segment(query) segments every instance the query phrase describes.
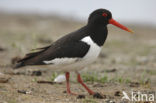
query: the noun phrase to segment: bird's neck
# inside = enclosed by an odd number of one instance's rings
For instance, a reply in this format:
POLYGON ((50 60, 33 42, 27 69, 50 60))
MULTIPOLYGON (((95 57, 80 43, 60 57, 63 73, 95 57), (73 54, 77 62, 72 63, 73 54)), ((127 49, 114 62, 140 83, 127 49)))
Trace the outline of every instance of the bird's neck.
POLYGON ((89 30, 89 34, 94 42, 99 46, 103 46, 104 43, 107 37, 108 32, 107 27, 108 26, 94 25, 87 25, 87 26, 89 30))

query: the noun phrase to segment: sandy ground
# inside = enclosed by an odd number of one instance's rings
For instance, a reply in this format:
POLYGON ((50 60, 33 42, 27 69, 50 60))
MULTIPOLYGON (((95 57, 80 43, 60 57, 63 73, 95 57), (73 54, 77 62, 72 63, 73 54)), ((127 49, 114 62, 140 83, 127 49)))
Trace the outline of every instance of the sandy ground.
MULTIPOLYGON (((134 25, 126 25, 135 31, 135 34, 130 34, 115 27, 109 25, 109 35, 100 55, 96 62, 95 62, 81 71, 82 76, 86 84, 93 90, 100 93, 103 97, 103 99, 94 98, 88 94, 81 85, 76 82, 76 75, 72 72, 71 84, 72 90, 78 94, 83 94, 86 98, 79 99, 75 96, 70 96, 65 93, 66 88, 65 83, 57 84, 59 83, 36 83, 39 81, 47 81, 52 82, 56 75, 60 74, 53 71, 45 67, 35 68, 31 67, 27 67, 23 69, 15 70, 12 69, 12 64, 19 58, 24 56, 24 54, 30 52, 31 49, 48 45, 62 36, 83 26, 86 23, 75 21, 71 18, 70 19, 66 19, 55 16, 24 15, 14 14, 10 14, 0 13, 0 103, 129 103, 133 101, 121 100, 122 96, 123 96, 122 92, 125 91, 130 97, 132 91, 138 91, 146 93, 156 93, 156 40, 155 42, 156 34, 156 27, 133 24, 134 25)), ((149 102, 137 102, 140 103, 151 103, 149 102)), ((125 25, 127 24, 121 23, 125 25)))

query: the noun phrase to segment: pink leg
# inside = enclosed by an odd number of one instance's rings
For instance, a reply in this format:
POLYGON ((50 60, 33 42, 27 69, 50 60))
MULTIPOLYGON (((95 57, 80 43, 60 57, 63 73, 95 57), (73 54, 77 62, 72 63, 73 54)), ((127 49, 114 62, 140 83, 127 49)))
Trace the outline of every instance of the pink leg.
POLYGON ((70 73, 68 72, 66 72, 65 76, 66 74, 66 81, 67 93, 72 95, 76 95, 76 94, 71 92, 70 90, 70 86, 69 81, 70 73))
POLYGON ((77 81, 87 90, 90 95, 94 95, 95 93, 84 84, 82 79, 81 78, 80 74, 78 72, 77 75, 77 81))

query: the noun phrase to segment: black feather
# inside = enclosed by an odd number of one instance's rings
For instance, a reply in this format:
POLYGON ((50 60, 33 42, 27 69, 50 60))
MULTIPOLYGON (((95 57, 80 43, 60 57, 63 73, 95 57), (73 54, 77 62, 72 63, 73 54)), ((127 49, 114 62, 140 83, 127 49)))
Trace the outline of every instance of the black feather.
POLYGON ((32 50, 39 50, 39 51, 26 54, 26 56, 22 59, 18 61, 18 63, 23 62, 36 56, 48 49, 50 46, 45 46, 47 47, 37 48, 32 50))
POLYGON ((17 69, 22 67, 25 66, 23 62, 19 62, 21 63, 17 63, 13 68, 13 69, 17 69))

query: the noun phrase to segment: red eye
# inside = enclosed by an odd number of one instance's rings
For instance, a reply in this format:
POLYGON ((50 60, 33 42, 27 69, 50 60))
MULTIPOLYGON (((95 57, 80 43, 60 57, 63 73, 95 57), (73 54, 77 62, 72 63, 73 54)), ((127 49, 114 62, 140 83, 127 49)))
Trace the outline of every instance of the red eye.
POLYGON ((103 13, 102 16, 107 17, 107 14, 105 13, 103 13))

